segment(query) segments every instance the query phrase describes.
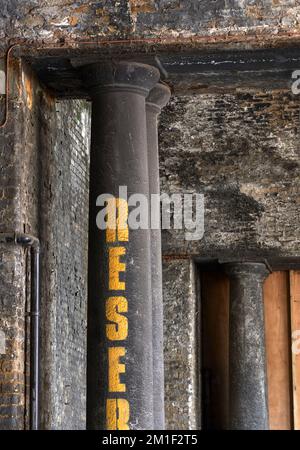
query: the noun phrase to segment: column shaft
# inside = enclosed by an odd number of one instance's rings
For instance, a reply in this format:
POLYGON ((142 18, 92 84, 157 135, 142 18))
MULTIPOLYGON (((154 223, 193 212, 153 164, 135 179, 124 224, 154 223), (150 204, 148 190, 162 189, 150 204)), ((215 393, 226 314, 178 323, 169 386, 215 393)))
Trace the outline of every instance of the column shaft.
POLYGON ((252 430, 268 429, 267 377, 266 368, 265 341, 264 316, 263 289, 263 281, 269 272, 264 264, 256 263, 226 264, 226 271, 230 278, 229 351, 229 429, 252 430))
POLYGON ((149 197, 149 184, 145 98, 158 80, 159 74, 155 68, 139 64, 122 62, 117 64, 93 65, 84 69, 84 73, 89 86, 93 102, 90 183, 89 271, 88 335, 87 414, 88 429, 153 429, 153 369, 150 230, 129 230, 128 239, 117 232, 114 239, 108 238, 107 231, 99 230, 96 224, 96 216, 100 212, 95 200, 101 194, 107 193, 119 198, 119 186, 126 186, 129 195, 139 193, 149 197))
MULTIPOLYGON (((162 265, 161 242, 161 228, 157 229, 151 229, 151 274, 152 296, 153 343, 153 397, 154 419, 154 430, 163 430, 165 426, 164 397, 164 367, 163 344, 163 307, 162 284, 162 265)), ((162 107, 166 104, 170 97, 170 91, 168 87, 162 84, 158 84, 152 89, 146 101, 147 125, 149 182, 150 194, 160 195, 159 161, 158 144, 158 117, 162 107)))

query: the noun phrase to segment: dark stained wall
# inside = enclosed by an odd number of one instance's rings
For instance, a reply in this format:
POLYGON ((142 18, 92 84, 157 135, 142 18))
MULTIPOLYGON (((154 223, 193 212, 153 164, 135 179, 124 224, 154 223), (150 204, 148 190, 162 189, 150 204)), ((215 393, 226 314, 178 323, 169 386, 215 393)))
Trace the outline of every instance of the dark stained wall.
POLYGON ((45 0, 9 0, 0 0, 0 36, 3 48, 7 46, 8 42, 18 38, 29 40, 38 39, 42 42, 57 42, 61 40, 69 41, 75 39, 104 39, 144 37, 182 37, 205 36, 207 40, 217 35, 229 37, 236 34, 240 36, 259 35, 269 36, 272 32, 274 40, 277 33, 298 33, 300 16, 299 9, 293 0, 213 0, 123 0, 117 1, 103 0, 99 1, 45 0))
POLYGON ((205 231, 203 239, 199 241, 186 241, 182 232, 164 231, 164 253, 169 254, 191 254, 203 256, 226 257, 242 255, 289 256, 298 256, 300 239, 299 228, 299 164, 300 160, 299 129, 300 123, 299 112, 300 98, 288 91, 273 91, 267 92, 238 91, 234 93, 194 95, 173 98, 162 114, 160 130, 161 168, 162 190, 168 192, 195 192, 205 194, 205 231))

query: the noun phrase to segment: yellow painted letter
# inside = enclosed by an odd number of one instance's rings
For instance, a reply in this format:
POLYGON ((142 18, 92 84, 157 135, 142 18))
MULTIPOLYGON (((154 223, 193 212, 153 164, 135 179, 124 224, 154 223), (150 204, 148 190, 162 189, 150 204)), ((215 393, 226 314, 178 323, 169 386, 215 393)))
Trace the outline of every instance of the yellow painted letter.
POLYGON ((129 425, 128 425, 130 414, 129 402, 125 399, 107 399, 106 411, 107 425, 107 430, 129 430, 129 425))
POLYGON ((106 316, 107 320, 115 324, 106 324, 106 335, 108 339, 112 341, 119 340, 125 340, 128 335, 128 320, 125 316, 119 313, 126 313, 128 310, 128 305, 127 301, 125 297, 108 297, 106 304, 106 316))
POLYGON ((119 257, 125 255, 126 251, 125 247, 110 247, 109 250, 109 290, 125 290, 125 282, 121 282, 119 279, 119 272, 125 272, 126 268, 126 263, 121 263, 119 257))
POLYGON ((109 386, 109 392, 126 392, 126 385, 120 382, 120 374, 125 373, 125 364, 119 364, 119 358, 125 356, 127 350, 123 347, 108 347, 108 362, 109 368, 108 366, 109 374, 108 372, 109 386))
POLYGON ((115 199, 110 199, 106 202, 108 203, 107 210, 107 219, 106 242, 116 242, 117 238, 119 242, 128 241, 128 237, 129 233, 127 219, 128 221, 128 204, 125 199, 120 198, 115 199))

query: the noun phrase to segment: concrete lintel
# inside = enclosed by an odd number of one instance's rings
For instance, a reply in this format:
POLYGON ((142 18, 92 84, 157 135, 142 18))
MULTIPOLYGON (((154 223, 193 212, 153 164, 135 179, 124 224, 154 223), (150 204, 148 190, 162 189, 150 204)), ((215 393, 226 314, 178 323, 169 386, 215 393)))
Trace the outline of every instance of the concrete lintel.
POLYGON ((206 92, 220 90, 233 90, 237 88, 262 89, 290 89, 292 81, 291 75, 293 71, 299 68, 300 60, 300 53, 298 47, 261 48, 244 50, 237 48, 228 50, 195 48, 194 47, 158 48, 136 49, 129 45, 118 48, 88 47, 83 45, 79 48, 63 49, 41 49, 29 52, 25 48, 18 54, 28 60, 37 73, 40 79, 60 97, 69 98, 87 97, 88 95, 84 84, 80 78, 79 68, 97 62, 102 63, 113 60, 125 59, 155 66, 160 70, 162 79, 170 83, 178 93, 188 90, 206 92))

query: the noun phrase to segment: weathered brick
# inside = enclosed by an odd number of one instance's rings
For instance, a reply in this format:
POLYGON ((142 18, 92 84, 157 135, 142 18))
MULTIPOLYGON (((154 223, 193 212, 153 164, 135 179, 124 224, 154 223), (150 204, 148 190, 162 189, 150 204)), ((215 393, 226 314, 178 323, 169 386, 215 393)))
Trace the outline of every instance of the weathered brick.
POLYGON ((43 427, 54 429, 85 429, 86 369, 86 313, 87 291, 87 246, 88 224, 88 194, 90 110, 87 103, 82 101, 64 101, 56 104, 50 115, 45 104, 42 108, 41 126, 43 147, 43 159, 42 170, 44 182, 42 188, 41 240, 43 252, 42 335, 43 354, 42 359, 42 397, 43 407, 42 417, 43 427))
POLYGON ((174 98, 162 113, 160 131, 161 173, 162 188, 163 192, 195 192, 205 194, 205 231, 203 239, 194 241, 186 241, 182 230, 173 230, 164 231, 163 245, 165 254, 192 254, 204 257, 228 257, 240 254, 244 256, 253 254, 268 256, 298 256, 300 238, 299 229, 299 135, 299 99, 288 91, 261 92, 193 95, 174 98))

